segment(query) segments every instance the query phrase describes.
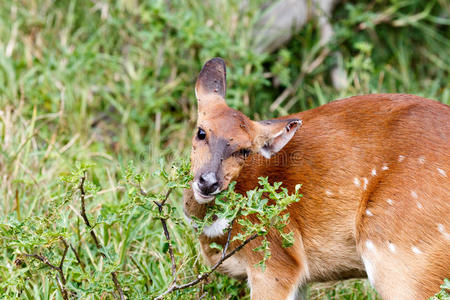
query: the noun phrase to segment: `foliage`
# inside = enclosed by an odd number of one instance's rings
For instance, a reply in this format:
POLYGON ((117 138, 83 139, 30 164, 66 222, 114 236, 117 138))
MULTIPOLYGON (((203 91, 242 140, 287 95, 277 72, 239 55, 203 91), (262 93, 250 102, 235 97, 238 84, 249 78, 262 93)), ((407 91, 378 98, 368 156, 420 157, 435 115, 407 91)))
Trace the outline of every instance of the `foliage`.
MULTIPOLYGON (((56 276, 58 271, 35 259, 20 257, 24 253, 40 253, 57 267, 65 248, 60 237, 71 242, 85 264, 83 269, 70 248, 63 264, 69 288, 88 299, 108 298, 115 289, 110 273, 115 271, 127 294, 137 299, 164 290, 171 279, 170 257, 164 252, 167 246, 160 222, 149 216, 154 205, 124 186, 129 161, 134 161, 135 174, 144 174, 140 183, 157 196, 167 190, 161 177, 145 176, 160 168, 160 157, 164 158, 164 169, 180 158, 187 157, 196 111, 193 89, 196 76, 205 61, 214 56, 224 56, 228 67, 227 103, 256 119, 265 119, 314 107, 344 96, 373 92, 398 92, 413 93, 450 104, 449 4, 443 0, 421 1, 417 0, 341 1, 330 19, 337 37, 326 46, 318 46, 319 24, 311 21, 283 48, 271 54, 254 54, 251 44, 252 25, 257 22, 261 1, 248 1, 249 7, 243 7, 240 1, 195 1, 191 0, 147 1, 5 0, 0 7, 0 231, 0 293, 3 298, 43 299, 62 299, 56 276), (80 215, 80 173, 71 174, 72 168, 77 172, 87 171, 86 188, 86 213, 103 247, 98 249, 80 215), (331 86, 330 70, 340 62, 348 74, 349 86, 339 92, 331 86), (279 106, 270 107, 285 90, 293 91, 279 106), (342 52, 341 60, 330 54, 320 56, 325 48, 342 52), (86 162, 76 167, 76 161, 86 162)), ((208 270, 201 262, 195 233, 182 222, 181 195, 175 191, 171 196, 169 229, 182 279, 208 270)), ((214 273, 209 280, 189 289, 187 293, 175 292, 172 298, 249 298, 246 284, 214 273)), ((309 296, 317 298, 365 299, 374 295, 366 281, 352 281, 329 287, 314 285, 309 287, 309 296)))
POLYGON ((450 299, 450 280, 446 278, 444 279, 444 283, 440 286, 441 290, 437 294, 430 298, 430 299, 435 300, 439 299, 446 300, 450 299))
MULTIPOLYGON (((211 225, 216 217, 224 219, 230 223, 237 218, 237 224, 241 225, 241 232, 232 238, 232 241, 238 241, 243 242, 255 234, 262 237, 261 241, 261 245, 253 250, 257 252, 263 252, 263 258, 258 264, 264 271, 265 263, 271 256, 270 245, 266 237, 268 232, 273 229, 277 230, 282 238, 283 247, 289 247, 294 244, 293 232, 284 232, 283 230, 289 222, 289 213, 284 213, 289 205, 299 201, 301 196, 299 193, 300 185, 297 185, 294 193, 290 195, 286 188, 281 187, 281 183, 270 184, 267 177, 261 177, 259 180, 259 187, 252 190, 247 191, 246 195, 237 194, 234 190, 235 182, 231 183, 226 191, 224 191, 217 195, 213 207, 209 208, 203 220, 194 219, 196 228, 200 234, 204 227, 211 225), (256 220, 245 218, 250 215, 256 215, 256 220)), ((218 245, 212 245, 215 247, 221 249, 218 245)))

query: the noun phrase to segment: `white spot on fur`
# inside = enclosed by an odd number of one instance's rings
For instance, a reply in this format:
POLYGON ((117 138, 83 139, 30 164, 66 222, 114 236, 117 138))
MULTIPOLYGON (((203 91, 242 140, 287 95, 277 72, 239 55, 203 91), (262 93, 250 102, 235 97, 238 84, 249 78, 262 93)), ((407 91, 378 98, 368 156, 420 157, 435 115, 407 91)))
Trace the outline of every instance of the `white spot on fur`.
POLYGON ((425 160, 425 157, 424 156, 420 156, 418 159, 418 161, 420 164, 424 164, 425 160))
POLYGON ((366 272, 370 283, 373 287, 375 283, 374 278, 375 280, 375 269, 371 262, 366 258, 367 257, 362 256, 363 263, 365 267, 366 272))
POLYGON ((327 196, 332 196, 333 194, 331 191, 327 190, 325 191, 327 192, 325 192, 327 196))
POLYGON ((224 230, 229 226, 229 222, 227 220, 223 218, 218 218, 214 223, 209 226, 205 226, 203 231, 205 235, 211 238, 212 238, 220 236, 224 234, 224 230))
POLYGON ((439 232, 443 234, 446 240, 450 240, 450 233, 447 233, 445 230, 445 228, 443 224, 439 223, 438 226, 438 228, 439 232))
POLYGON ((438 168, 437 169, 441 176, 446 177, 447 177, 447 175, 445 171, 445 170, 438 168))
POLYGON ((411 249, 415 254, 422 254, 422 251, 415 246, 412 246, 411 249))
POLYGON ((399 155, 398 160, 400 162, 402 162, 405 158, 405 156, 401 155, 399 155))
POLYGON ((367 240, 365 243, 366 246, 368 250, 372 250, 370 251, 376 252, 376 250, 375 246, 371 240, 367 240))
POLYGON ((376 169, 373 169, 371 172, 372 176, 376 176, 377 172, 376 169))
POLYGON ((394 244, 390 242, 388 242, 388 247, 391 252, 394 253, 396 252, 396 248, 394 244))
POLYGON ((381 169, 382 170, 384 171, 389 169, 389 168, 386 163, 384 163, 381 169))
POLYGON ((363 189, 366 190, 367 188, 368 183, 368 179, 367 178, 363 178, 364 184, 363 189))
POLYGON ((417 203, 416 202, 418 208, 421 209, 423 209, 423 206, 418 200, 417 203))
POLYGON ((389 205, 393 205, 394 201, 392 199, 388 198, 386 201, 389 205))
POLYGON ((353 181, 353 182, 355 185, 355 186, 359 187, 361 184, 359 178, 355 177, 353 181))
POLYGON ((418 199, 418 196, 416 192, 415 191, 411 191, 411 195, 414 199, 418 199))
POLYGON ((369 216, 373 216, 373 213, 368 209, 366 209, 366 215, 369 216))

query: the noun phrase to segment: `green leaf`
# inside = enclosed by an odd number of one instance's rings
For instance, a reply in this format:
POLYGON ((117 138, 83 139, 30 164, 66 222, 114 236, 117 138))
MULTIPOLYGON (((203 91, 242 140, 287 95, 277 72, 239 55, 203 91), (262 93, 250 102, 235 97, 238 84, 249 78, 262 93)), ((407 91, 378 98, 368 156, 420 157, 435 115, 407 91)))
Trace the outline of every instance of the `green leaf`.
POLYGON ((169 248, 169 243, 166 241, 165 241, 162 246, 162 253, 167 253, 169 248))
POLYGON ((210 248, 215 249, 221 250, 223 249, 222 245, 217 244, 217 243, 214 242, 209 244, 210 248))
POLYGON ((285 248, 292 247, 294 245, 295 237, 294 239, 294 234, 292 231, 288 233, 281 233, 282 241, 282 247, 285 248))

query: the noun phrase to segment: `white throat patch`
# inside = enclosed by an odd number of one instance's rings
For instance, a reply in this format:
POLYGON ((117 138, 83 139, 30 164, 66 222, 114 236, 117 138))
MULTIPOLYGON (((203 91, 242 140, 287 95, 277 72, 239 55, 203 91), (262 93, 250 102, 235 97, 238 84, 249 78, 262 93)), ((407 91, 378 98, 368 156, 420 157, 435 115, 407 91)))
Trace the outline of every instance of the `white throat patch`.
POLYGON ((229 221, 223 218, 218 218, 214 223, 209 226, 205 226, 203 231, 205 235, 211 238, 213 238, 221 236, 225 234, 225 229, 227 229, 229 225, 229 221))

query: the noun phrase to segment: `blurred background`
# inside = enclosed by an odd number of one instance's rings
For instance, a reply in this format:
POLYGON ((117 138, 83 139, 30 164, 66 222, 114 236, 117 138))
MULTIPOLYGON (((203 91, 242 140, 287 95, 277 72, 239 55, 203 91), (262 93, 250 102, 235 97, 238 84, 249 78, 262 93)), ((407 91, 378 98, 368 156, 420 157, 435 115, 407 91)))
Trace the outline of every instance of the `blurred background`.
MULTIPOLYGON (((450 104, 450 3, 445 0, 297 1, 305 6, 294 6, 296 1, 286 1, 288 9, 277 1, 174 0, 136 1, 3 0, 0 5, 0 225, 5 237, 0 243, 0 294, 7 298, 42 299, 63 299, 49 267, 31 263, 21 266, 14 263, 20 251, 46 251, 59 254, 62 250, 52 234, 32 244, 16 244, 21 234, 4 233, 14 224, 20 224, 29 217, 40 223, 52 213, 53 202, 66 192, 59 178, 70 173, 78 163, 92 164, 87 174, 97 193, 89 199, 88 210, 106 247, 111 252, 110 261, 130 299, 148 298, 163 290, 170 281, 170 260, 163 250, 165 246, 160 225, 142 211, 127 215, 123 214, 128 195, 122 185, 123 172, 130 161, 134 161, 137 171, 151 173, 161 165, 170 167, 173 161, 189 156, 190 142, 196 119, 195 80, 204 62, 217 55, 225 59, 228 70, 227 103, 254 119, 260 120, 313 108, 338 98, 367 93, 411 93, 450 104), (117 216, 108 221, 105 216, 117 216)), ((71 289, 75 298, 92 299, 109 298, 114 287, 102 262, 93 263, 91 275, 71 273, 71 289)), ((180 276, 186 278, 203 269, 193 231, 181 221, 169 223, 179 264, 186 269, 180 276)), ((174 294, 173 298, 235 299, 248 297, 247 285, 215 274, 209 281, 184 293, 174 294)), ((365 280, 310 286, 308 293, 310 299, 375 299, 375 295, 365 280)), ((62 227, 88 260, 93 246, 82 243, 88 238, 87 230, 77 227, 76 203, 68 203, 50 226, 56 233, 62 227)), ((162 182, 150 177, 145 181, 147 190, 163 189, 162 182)), ((174 194, 172 201, 177 204, 173 213, 177 218, 182 216, 180 194, 174 194)), ((28 236, 46 235, 36 227, 23 227, 28 236)), ((76 259, 69 253, 69 264, 76 259)))

